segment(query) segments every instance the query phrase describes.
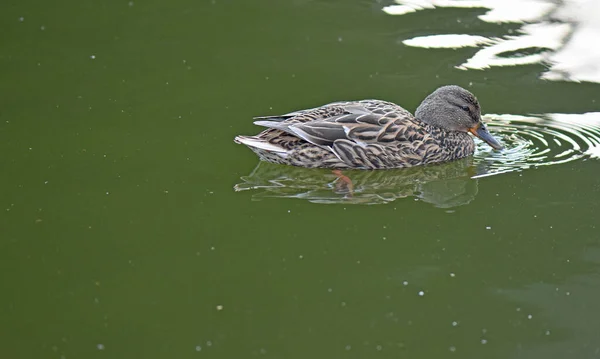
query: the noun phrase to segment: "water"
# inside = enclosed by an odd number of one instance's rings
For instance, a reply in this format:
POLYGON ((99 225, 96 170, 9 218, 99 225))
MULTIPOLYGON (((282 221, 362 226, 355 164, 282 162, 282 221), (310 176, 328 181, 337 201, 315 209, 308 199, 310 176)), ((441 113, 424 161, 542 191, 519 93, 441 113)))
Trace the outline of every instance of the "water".
POLYGON ((0 5, 0 154, 0 356, 10 358, 178 357, 352 358, 377 357, 591 358, 600 355, 598 315, 600 249, 598 241, 600 91, 597 46, 597 3, 529 1, 515 8, 514 2, 426 2, 328 1, 196 2, 120 2, 107 4, 67 1, 50 6, 40 2, 6 2, 0 5), (398 102, 411 111, 435 88, 448 82, 464 86, 477 95, 490 130, 508 149, 499 154, 480 144, 474 157, 444 165, 393 171, 344 171, 352 187, 327 170, 306 170, 259 163, 251 151, 232 142, 234 135, 258 132, 252 116, 278 114, 340 100, 376 98, 398 102))

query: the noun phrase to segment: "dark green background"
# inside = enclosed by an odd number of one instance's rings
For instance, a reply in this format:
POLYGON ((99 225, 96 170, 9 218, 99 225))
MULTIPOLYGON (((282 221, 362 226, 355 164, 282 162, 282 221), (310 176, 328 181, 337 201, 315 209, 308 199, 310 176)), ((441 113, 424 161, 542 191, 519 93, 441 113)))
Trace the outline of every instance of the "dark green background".
POLYGON ((4 1, 0 7, 0 356, 4 358, 368 358, 508 358, 591 358, 600 351, 600 286, 599 210, 600 186, 598 160, 590 159, 478 179, 477 197, 467 205, 448 210, 408 197, 383 206, 324 205, 291 199, 252 200, 252 191, 234 192, 232 187, 253 169, 258 160, 249 150, 232 142, 234 135, 256 133, 251 116, 280 113, 345 99, 378 98, 399 102, 412 112, 424 96, 441 84, 469 85, 488 113, 579 113, 596 110, 600 85, 540 81, 541 65, 464 72, 453 68, 477 50, 428 50, 404 47, 400 41, 414 36, 461 31, 499 37, 515 24, 486 24, 476 18, 484 9, 445 9, 397 17, 386 15, 376 1, 161 1, 109 2, 64 0, 58 3, 4 1))

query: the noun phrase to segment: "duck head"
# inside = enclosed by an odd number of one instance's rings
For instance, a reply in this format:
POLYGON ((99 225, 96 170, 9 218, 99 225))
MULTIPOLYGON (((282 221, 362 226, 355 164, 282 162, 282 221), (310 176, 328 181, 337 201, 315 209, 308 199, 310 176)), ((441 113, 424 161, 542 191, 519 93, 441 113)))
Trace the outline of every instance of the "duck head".
POLYGON ((488 131, 481 119, 481 111, 480 106, 475 96, 470 92, 461 87, 453 85, 440 87, 424 99, 417 109, 415 113, 416 118, 430 125, 442 128, 449 131, 468 132, 483 140, 493 148, 497 150, 503 149, 503 147, 488 131))

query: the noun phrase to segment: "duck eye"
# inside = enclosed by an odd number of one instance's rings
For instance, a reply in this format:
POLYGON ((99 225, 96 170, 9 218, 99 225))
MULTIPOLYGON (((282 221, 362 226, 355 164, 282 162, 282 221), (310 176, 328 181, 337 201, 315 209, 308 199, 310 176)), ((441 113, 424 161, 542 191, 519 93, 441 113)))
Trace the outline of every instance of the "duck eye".
POLYGON ((464 105, 460 107, 462 108, 461 109, 468 112, 470 110, 468 106, 464 105))

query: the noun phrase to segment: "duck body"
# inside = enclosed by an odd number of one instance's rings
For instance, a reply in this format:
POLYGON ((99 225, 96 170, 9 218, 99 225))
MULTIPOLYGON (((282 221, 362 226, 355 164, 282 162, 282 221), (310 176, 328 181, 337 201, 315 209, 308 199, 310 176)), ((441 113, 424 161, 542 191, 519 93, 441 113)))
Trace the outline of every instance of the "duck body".
POLYGON ((255 136, 236 136, 235 142, 247 145, 261 160, 276 163, 311 168, 326 168, 383 169, 402 168, 451 161, 473 155, 475 148, 474 141, 468 132, 476 133, 477 127, 482 128, 478 103, 469 92, 457 86, 446 86, 454 87, 467 92, 472 98, 472 106, 466 112, 473 110, 474 119, 463 119, 466 126, 457 126, 459 116, 468 108, 459 104, 459 109, 448 106, 441 114, 451 120, 437 119, 427 121, 429 115, 435 115, 439 105, 426 99, 417 111, 425 114, 425 121, 415 116, 400 106, 390 102, 375 100, 367 100, 331 103, 320 107, 294 112, 279 116, 258 117, 254 123, 268 128, 255 136))

